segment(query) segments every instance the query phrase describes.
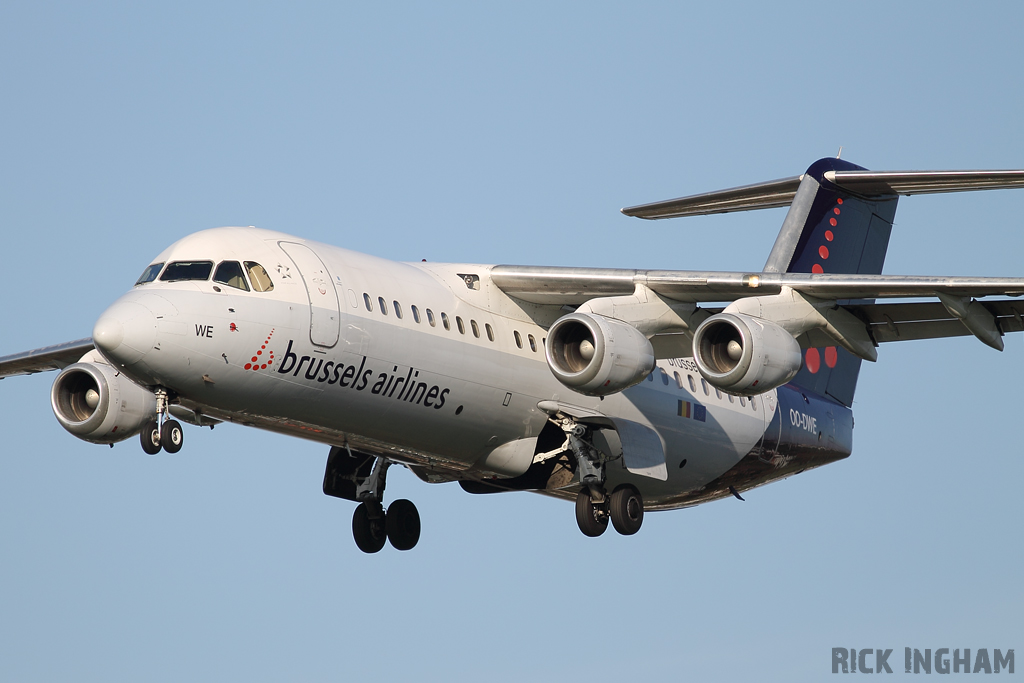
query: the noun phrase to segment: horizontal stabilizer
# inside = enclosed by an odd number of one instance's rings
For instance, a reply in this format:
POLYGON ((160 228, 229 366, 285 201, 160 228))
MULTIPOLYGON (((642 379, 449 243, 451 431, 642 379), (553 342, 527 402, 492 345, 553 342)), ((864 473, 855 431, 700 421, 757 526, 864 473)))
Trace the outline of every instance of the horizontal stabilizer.
POLYGON ((628 216, 650 219, 680 217, 789 206, 799 186, 802 176, 788 178, 658 202, 620 209, 622 213, 628 216))
MULTIPOLYGON (((954 171, 885 171, 847 170, 824 172, 824 180, 856 194, 873 198, 888 196, 939 193, 980 190, 1024 188, 1024 170, 954 171)), ((627 216, 649 219, 658 219, 790 206, 804 176, 795 176, 788 178, 625 208, 620 211, 627 216)))

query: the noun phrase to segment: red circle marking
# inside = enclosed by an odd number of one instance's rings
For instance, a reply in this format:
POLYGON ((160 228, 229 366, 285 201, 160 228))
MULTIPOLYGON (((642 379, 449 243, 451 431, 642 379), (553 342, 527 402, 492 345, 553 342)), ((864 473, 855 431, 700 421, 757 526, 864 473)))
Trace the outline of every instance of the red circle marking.
POLYGON ((273 360, 274 359, 271 359, 267 361, 267 365, 268 365, 272 364, 273 360))
POLYGON ((267 367, 266 363, 265 365, 264 363, 261 367, 261 369, 266 369, 267 367))
POLYGON ((816 348, 807 349, 805 356, 806 366, 809 371, 813 374, 818 372, 820 368, 820 354, 816 348))
POLYGON ((244 367, 244 369, 248 370, 252 367, 251 363, 247 363, 244 367))
POLYGON ((837 203, 841 205, 842 205, 844 200, 841 198, 837 198, 837 203))
POLYGON ((834 235, 831 230, 826 230, 825 235, 825 239, 830 242, 834 240, 834 235))
POLYGON ((816 273, 819 274, 823 273, 823 269, 821 265, 819 264, 814 264, 812 267, 812 273, 816 273))
POLYGON ((841 214, 840 213, 840 209, 837 207, 833 209, 833 212, 837 215, 841 214))
POLYGON ((830 218, 829 222, 832 227, 836 227, 837 225, 837 220, 834 218, 830 218))
POLYGON ((257 371, 259 370, 259 366, 258 365, 254 365, 252 369, 255 371, 257 371))
POLYGON ((266 347, 265 343, 264 345, 261 346, 262 349, 265 349, 266 347))
POLYGON ((829 249, 824 245, 820 246, 818 251, 820 256, 824 259, 828 259, 829 255, 829 249))
POLYGON ((261 351, 257 351, 257 356, 258 356, 262 355, 262 351, 260 350, 261 351))
POLYGON ((256 356, 253 356, 251 360, 251 361, 255 363, 258 360, 256 356))
POLYGON ((837 363, 837 350, 835 346, 825 347, 824 357, 826 365, 830 368, 834 368, 837 363))

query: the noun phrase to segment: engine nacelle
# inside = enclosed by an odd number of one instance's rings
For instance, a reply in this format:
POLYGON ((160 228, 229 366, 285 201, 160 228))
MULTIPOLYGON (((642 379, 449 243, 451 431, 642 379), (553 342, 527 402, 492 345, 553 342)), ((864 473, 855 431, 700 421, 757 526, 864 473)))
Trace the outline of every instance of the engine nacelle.
POLYGON ((152 392, 132 382, 102 360, 96 352, 90 352, 79 362, 66 367, 57 377, 51 391, 51 405, 58 422, 69 432, 79 438, 93 443, 110 444, 124 440, 138 433, 147 421, 156 418, 156 398, 152 392))
POLYGON ((800 346, 793 336, 780 326, 770 321, 741 314, 721 313, 708 318, 694 331, 693 356, 701 375, 711 384, 730 393, 750 396, 760 394, 782 385, 792 379, 801 368, 802 360, 800 346))
POLYGON ((550 370, 561 383, 579 393, 595 396, 609 395, 621 391, 642 381, 654 368, 655 358, 652 346, 646 337, 630 324, 596 314, 574 313, 560 318, 551 327, 546 338, 545 353, 550 370))

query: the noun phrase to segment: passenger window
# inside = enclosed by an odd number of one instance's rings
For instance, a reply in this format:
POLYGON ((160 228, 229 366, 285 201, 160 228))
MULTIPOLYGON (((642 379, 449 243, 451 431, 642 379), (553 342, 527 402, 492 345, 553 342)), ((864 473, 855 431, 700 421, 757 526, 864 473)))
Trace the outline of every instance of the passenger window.
POLYGON ((160 279, 162 281, 204 281, 208 280, 213 269, 213 265, 212 261, 180 261, 169 264, 160 279))
POLYGON ((727 394, 729 402, 732 403, 734 403, 734 396, 731 394, 727 394))
POLYGON ((661 375, 662 381, 665 386, 668 386, 669 382, 669 377, 667 372, 663 369, 661 369, 661 375))
POLYGON ((518 348, 522 349, 523 347, 522 339, 520 334, 518 331, 514 331, 514 336, 516 344, 518 348))
POLYGON ((224 261, 218 265, 212 281, 245 291, 249 291, 249 288, 245 280, 241 265, 235 261, 224 261))
POLYGON ((746 401, 744 397, 740 397, 739 400, 741 407, 745 407, 746 405, 746 401))
POLYGON ((715 390, 717 399, 721 400, 722 396, 722 392, 717 388, 715 390))
POLYGON ((528 334, 528 339, 531 350, 531 351, 536 352, 537 348, 535 339, 531 333, 529 336, 528 334))
POLYGON ((489 341, 493 342, 495 338, 494 337, 493 330, 489 324, 485 323, 485 330, 489 341))
POLYGON ((143 273, 138 279, 135 284, 138 285, 149 283, 155 280, 164 264, 162 263, 158 263, 148 266, 143 273))
POLYGON ((480 334, 478 325, 476 321, 471 319, 470 323, 471 327, 474 337, 479 338, 480 334))
POLYGON ((430 308, 424 310, 425 311, 428 322, 431 327, 436 327, 436 322, 434 316, 430 308))
POLYGON ((674 372, 674 378, 678 388, 681 389, 683 388, 683 384, 682 379, 679 373, 678 372, 674 372))
POLYGON ((461 334, 465 334, 465 327, 463 322, 460 316, 456 316, 456 321, 459 333, 461 334))
POLYGON ((393 309, 397 318, 402 319, 403 317, 402 310, 400 305, 398 301, 393 301, 393 309))
POLYGON ((750 403, 753 411, 756 412, 757 410, 756 401, 755 403, 755 398, 752 397, 750 400, 750 403))
POLYGON ((442 311, 441 318, 442 324, 445 330, 450 330, 450 322, 448 317, 446 313, 442 311))
POLYGON ((654 376, 654 372, 652 369, 652 372, 648 375, 647 380, 653 382, 654 376))
POLYGON ((373 310, 373 306, 372 301, 370 297, 367 293, 364 293, 363 297, 366 310, 372 312, 373 310))
POLYGON ((696 390, 694 379, 692 375, 688 375, 687 378, 688 378, 688 382, 691 393, 694 393, 696 390))
POLYGON ((380 308, 381 313, 386 316, 388 312, 385 300, 381 297, 378 297, 378 301, 380 308))
POLYGON ((416 323, 420 323, 420 315, 417 306, 411 305, 411 310, 413 318, 416 323))
POLYGON ((264 268, 257 262, 246 261, 244 264, 248 272, 250 281, 252 285, 252 289, 257 292, 268 292, 273 290, 274 286, 269 276, 264 268))
POLYGON ((703 392, 706 396, 710 396, 709 388, 708 384, 704 378, 702 378, 701 381, 703 392))

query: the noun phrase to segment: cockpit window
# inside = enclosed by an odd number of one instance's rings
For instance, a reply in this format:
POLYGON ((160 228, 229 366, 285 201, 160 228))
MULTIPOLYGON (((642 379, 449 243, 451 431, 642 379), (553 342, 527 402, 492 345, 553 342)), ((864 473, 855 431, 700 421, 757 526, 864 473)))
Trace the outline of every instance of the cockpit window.
POLYGON ((274 285, 266 271, 258 262, 245 261, 245 266, 254 291, 259 292, 268 292, 274 290, 274 285))
POLYGON ((218 265, 213 278, 214 282, 221 283, 234 288, 249 291, 240 263, 235 261, 224 261, 218 265))
POLYGON ((160 278, 161 281, 208 280, 214 265, 211 261, 180 261, 170 263, 160 278))
POLYGON ((164 264, 162 263, 156 263, 147 267, 139 278, 135 284, 138 285, 145 284, 154 281, 157 277, 164 264))

